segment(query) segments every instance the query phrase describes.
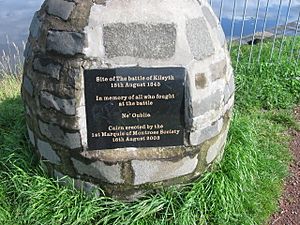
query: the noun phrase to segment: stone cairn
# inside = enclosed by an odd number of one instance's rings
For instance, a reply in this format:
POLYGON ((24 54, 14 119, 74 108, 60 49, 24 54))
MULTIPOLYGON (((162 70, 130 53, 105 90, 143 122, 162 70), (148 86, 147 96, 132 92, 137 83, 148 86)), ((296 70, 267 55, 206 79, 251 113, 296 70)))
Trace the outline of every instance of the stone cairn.
POLYGON ((88 192, 97 191, 99 186, 109 195, 130 201, 146 191, 166 186, 182 184, 200 176, 214 161, 221 159, 226 141, 234 98, 234 77, 223 31, 216 17, 206 0, 184 0, 180 1, 168 0, 46 0, 39 11, 34 15, 25 52, 25 62, 22 89, 22 97, 25 104, 29 138, 45 169, 55 178, 63 178, 74 183, 77 188, 88 192), (134 147, 87 151, 87 136, 86 113, 84 93, 84 71, 88 69, 122 68, 127 66, 142 67, 170 67, 177 66, 184 67, 188 73, 185 83, 185 116, 184 145, 180 146, 138 148, 134 147))

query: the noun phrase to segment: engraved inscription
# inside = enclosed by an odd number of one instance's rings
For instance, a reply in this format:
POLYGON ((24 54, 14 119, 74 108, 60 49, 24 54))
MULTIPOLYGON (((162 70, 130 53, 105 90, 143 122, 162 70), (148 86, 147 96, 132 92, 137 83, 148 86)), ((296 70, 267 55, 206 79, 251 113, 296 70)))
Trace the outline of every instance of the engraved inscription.
POLYGON ((172 146, 183 145, 184 119, 184 98, 185 68, 138 68, 135 67, 131 68, 104 69, 90 70, 84 71, 87 124, 88 140, 88 150, 95 150, 130 147, 149 147, 172 146))

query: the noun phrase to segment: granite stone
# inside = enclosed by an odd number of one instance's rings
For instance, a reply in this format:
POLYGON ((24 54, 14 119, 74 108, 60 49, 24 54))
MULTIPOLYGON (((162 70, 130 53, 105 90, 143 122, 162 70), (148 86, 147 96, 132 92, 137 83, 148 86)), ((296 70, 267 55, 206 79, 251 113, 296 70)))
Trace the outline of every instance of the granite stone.
POLYGON ((139 185, 151 182, 157 182, 171 179, 177 177, 183 176, 191 173, 195 170, 198 163, 198 155, 192 158, 188 157, 183 158, 178 161, 174 162, 170 161, 163 161, 155 160, 151 161, 147 160, 133 160, 132 165, 134 172, 134 185, 139 185))
POLYGON ((225 145, 226 144, 227 130, 226 130, 221 134, 220 134, 217 141, 212 145, 210 147, 208 150, 207 154, 206 159, 207 164, 209 164, 213 162, 219 155, 222 152, 225 145))
POLYGON ((104 162, 98 161, 87 165, 80 161, 75 159, 72 159, 73 164, 78 173, 83 175, 87 175, 101 180, 106 179, 104 180, 110 183, 119 184, 124 183, 124 181, 122 178, 121 170, 121 166, 119 164, 111 165, 106 165, 104 162))
POLYGON ((68 20, 75 6, 75 4, 76 3, 67 1, 61 0, 48 0, 47 5, 47 12, 51 15, 53 15, 59 17, 64 20, 68 20))
POLYGON ((226 37, 224 32, 221 26, 219 25, 217 29, 217 35, 219 42, 223 48, 224 46, 225 48, 226 42, 227 44, 226 40, 226 37))
POLYGON ((228 102, 230 98, 233 94, 235 90, 234 76, 231 76, 231 78, 227 84, 226 82, 224 93, 224 102, 226 103, 228 102))
POLYGON ((30 96, 34 96, 33 95, 34 88, 32 83, 28 77, 24 76, 23 83, 23 85, 22 85, 27 92, 30 96))
POLYGON ((70 184, 73 188, 73 183, 76 188, 76 180, 54 169, 53 174, 54 178, 56 178, 56 179, 60 184, 66 186, 70 186, 70 184))
POLYGON ((220 107, 222 98, 222 94, 223 94, 221 90, 218 90, 216 91, 205 98, 201 101, 197 101, 193 102, 193 116, 196 117, 197 117, 206 113, 212 110, 218 110, 220 107))
POLYGON ((28 60, 33 53, 33 51, 32 44, 28 41, 26 44, 23 54, 23 55, 26 61, 27 60, 28 60))
POLYGON ((39 18, 38 17, 38 13, 37 11, 34 15, 34 16, 29 29, 30 31, 31 36, 35 39, 38 39, 39 35, 39 32, 41 28, 42 23, 41 22, 39 18))
POLYGON ((224 59, 220 61, 210 65, 210 68, 212 76, 211 75, 212 81, 214 81, 220 79, 224 77, 225 77, 227 70, 227 66, 226 59, 224 59))
POLYGON ((223 125, 223 119, 220 119, 220 120, 213 123, 212 125, 201 130, 197 129, 197 130, 190 133, 190 144, 194 146, 199 145, 205 141, 210 139, 216 136, 220 132, 223 125))
POLYGON ((33 146, 35 146, 35 139, 33 131, 27 126, 28 136, 30 141, 33 146))
POLYGON ((47 137, 50 140, 54 142, 63 146, 65 146, 71 149, 76 149, 81 147, 81 142, 80 135, 78 132, 74 133, 68 133, 63 131, 59 126, 51 124, 48 124, 41 121, 39 121, 39 126, 41 133, 47 137))
POLYGON ((130 23, 126 24, 122 23, 115 23, 113 24, 105 25, 103 29, 103 36, 105 51, 108 58, 127 56, 139 58, 154 59, 164 59, 171 58, 175 54, 176 34, 176 29, 174 24, 148 24, 130 23))
POLYGON ((33 69, 44 74, 46 74, 55 79, 59 80, 60 74, 61 68, 62 70, 62 65, 48 58, 44 58, 41 57, 37 58, 36 58, 33 63, 33 69))
POLYGON ((212 12, 208 7, 204 6, 202 7, 202 11, 204 15, 204 16, 207 20, 211 27, 212 28, 213 28, 217 27, 218 23, 218 22, 215 15, 214 16, 212 12))
POLYGON ((49 30, 48 33, 46 47, 47 51, 54 52, 59 53, 57 54, 68 55, 73 56, 77 54, 82 54, 84 46, 85 46, 85 35, 81 33, 75 32, 61 31, 57 31, 49 30))
POLYGON ((76 179, 74 183, 75 188, 79 190, 83 191, 89 194, 93 194, 95 196, 99 196, 103 193, 102 192, 101 193, 99 187, 96 186, 98 185, 95 185, 89 182, 84 181, 77 179, 76 179))
POLYGON ((193 55, 196 60, 202 60, 214 54, 215 52, 215 48, 209 32, 207 31, 209 30, 204 19, 202 18, 197 18, 195 19, 191 19, 187 21, 186 28, 186 33, 190 48, 193 55))
POLYGON ((59 157, 56 152, 55 152, 50 144, 46 142, 39 139, 37 139, 37 146, 38 150, 43 158, 47 159, 50 162, 54 164, 59 165, 61 161, 59 157))
POLYGON ((76 111, 75 104, 75 99, 66 99, 60 98, 51 94, 50 93, 45 91, 41 91, 40 94, 40 101, 42 105, 46 108, 51 108, 63 113, 63 114, 70 115, 75 115, 76 111))

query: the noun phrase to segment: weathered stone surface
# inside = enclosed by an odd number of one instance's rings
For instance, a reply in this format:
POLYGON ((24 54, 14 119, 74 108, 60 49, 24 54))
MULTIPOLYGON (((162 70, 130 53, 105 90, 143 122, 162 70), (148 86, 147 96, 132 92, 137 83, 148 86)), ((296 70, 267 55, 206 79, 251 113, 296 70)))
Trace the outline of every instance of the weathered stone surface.
POLYGON ((212 28, 213 28, 217 27, 218 23, 218 22, 212 12, 208 7, 204 6, 203 5, 202 10, 204 15, 207 20, 212 28))
POLYGON ((56 170, 54 170, 54 177, 58 180, 59 180, 65 177, 65 175, 64 175, 60 172, 56 170))
POLYGON ((49 76, 58 80, 59 80, 61 68, 62 68, 62 65, 47 58, 36 58, 33 63, 33 69, 39 72, 49 75, 49 76))
POLYGON ((217 34, 218 39, 221 44, 222 47, 224 47, 226 43, 226 39, 225 34, 221 26, 219 24, 218 29, 218 36, 217 34))
POLYGON ((217 110, 220 108, 222 97, 222 91, 220 90, 218 90, 216 91, 207 97, 205 98, 200 102, 197 101, 193 103, 193 116, 196 117, 206 113, 207 112, 213 110, 217 110))
POLYGON ((48 52, 49 51, 53 51, 60 54, 65 55, 70 55, 72 56, 78 54, 82 54, 84 46, 85 46, 85 35, 81 33, 74 32, 60 31, 48 31, 47 42, 46 47, 48 52))
POLYGON ((230 117, 232 117, 234 101, 234 93, 229 99, 227 103, 225 103, 224 108, 224 112, 227 112, 228 110, 230 117))
POLYGON ((27 105, 25 105, 25 108, 26 114, 30 116, 31 118, 32 116, 32 115, 31 111, 27 105))
POLYGON ((161 161, 155 160, 151 161, 145 160, 132 160, 132 166, 135 174, 134 181, 134 185, 139 185, 144 184, 150 182, 157 182, 170 179, 181 176, 189 174, 193 172, 197 166, 198 160, 197 156, 193 157, 195 158, 186 157, 176 162, 168 161, 161 161))
POLYGON ((101 193, 100 193, 99 189, 100 188, 95 185, 89 182, 83 181, 78 179, 76 180, 75 181, 75 188, 78 188, 76 189, 81 190, 87 193, 91 194, 95 194, 95 196, 100 196, 101 193))
POLYGON ((107 0, 94 0, 92 1, 96 4, 102 5, 106 5, 107 0))
POLYGON ((124 181, 121 174, 121 167, 119 164, 113 165, 107 165, 103 162, 99 161, 87 165, 75 159, 72 159, 75 168, 79 174, 86 175, 103 180, 104 178, 106 182, 118 184, 124 183, 124 181))
POLYGON ((234 76, 233 75, 227 84, 226 82, 224 93, 224 101, 226 104, 234 92, 235 90, 234 76))
POLYGON ((202 89, 206 87, 207 87, 208 83, 207 78, 205 73, 199 73, 195 75, 195 80, 196 88, 198 89, 202 89))
POLYGON ((77 180, 74 179, 69 176, 66 175, 54 169, 53 175, 60 184, 65 186, 69 186, 70 184, 72 187, 74 183, 75 188, 76 186, 77 180))
POLYGON ((38 17, 38 13, 37 11, 34 15, 33 19, 30 26, 30 30, 29 28, 31 36, 36 39, 38 38, 40 29, 42 24, 41 23, 41 22, 38 17))
POLYGON ((219 119, 221 120, 215 122, 210 126, 201 130, 198 129, 190 133, 190 144, 194 146, 199 145, 205 141, 210 139, 216 136, 221 131, 223 124, 223 119, 219 119))
POLYGON ((114 23, 116 24, 105 25, 103 29, 103 37, 106 54, 108 58, 128 56, 139 58, 154 59, 164 59, 172 57, 175 53, 176 35, 176 29, 174 24, 145 24, 131 23, 127 24, 119 23, 114 23))
POLYGON ((226 141, 227 134, 227 130, 225 130, 218 138, 218 139, 209 149, 207 153, 206 159, 207 163, 208 164, 212 163, 215 159, 222 151, 225 145, 226 141))
POLYGON ((37 139, 37 146, 38 150, 42 156, 42 157, 46 159, 50 162, 54 164, 60 164, 61 161, 59 157, 56 152, 55 152, 50 144, 39 139, 37 139))
POLYGON ((41 91, 40 96, 40 101, 42 105, 46 108, 51 108, 61 112, 67 115, 75 115, 76 111, 75 104, 75 99, 63 99, 53 95, 48 92, 44 91, 41 91))
POLYGON ((45 160, 42 160, 42 158, 39 162, 42 170, 46 173, 50 172, 48 170, 47 164, 46 166, 45 160))
POLYGON ((33 146, 35 146, 35 139, 34 134, 31 129, 27 126, 28 136, 30 141, 33 146))
POLYGON ((23 55, 26 61, 33 53, 33 51, 31 43, 28 41, 26 44, 23 54, 23 55))
POLYGON ((222 60, 211 65, 210 64, 210 68, 212 76, 211 75, 212 81, 214 81, 220 79, 224 77, 225 77, 227 70, 227 66, 226 59, 224 59, 222 60))
POLYGON ((23 88, 27 91, 30 96, 33 96, 33 93, 34 89, 32 83, 28 77, 24 76, 23 81, 23 85, 22 83, 23 88))
POLYGON ((209 30, 204 19, 202 18, 196 18, 198 19, 194 19, 188 20, 188 21, 186 25, 186 33, 190 48, 193 55, 196 60, 202 60, 214 54, 215 50, 213 42, 210 35, 208 31, 209 30))
POLYGON ((68 176, 67 176, 56 170, 54 170, 54 177, 63 185, 69 185, 73 186, 74 183, 74 187, 79 190, 84 191, 87 193, 91 194, 95 194, 96 196, 100 196, 100 194, 99 187, 89 182, 84 181, 79 179, 74 179, 68 176))
POLYGON ((75 4, 76 3, 62 0, 48 0, 47 5, 47 12, 51 15, 53 15, 59 17, 64 20, 67 20, 71 14, 75 6, 75 4))
POLYGON ((52 124, 47 124, 41 121, 39 121, 39 125, 41 133, 47 137, 50 140, 56 143, 69 148, 72 149, 80 148, 81 146, 81 142, 80 135, 78 132, 74 133, 67 133, 63 131, 60 127, 52 124))

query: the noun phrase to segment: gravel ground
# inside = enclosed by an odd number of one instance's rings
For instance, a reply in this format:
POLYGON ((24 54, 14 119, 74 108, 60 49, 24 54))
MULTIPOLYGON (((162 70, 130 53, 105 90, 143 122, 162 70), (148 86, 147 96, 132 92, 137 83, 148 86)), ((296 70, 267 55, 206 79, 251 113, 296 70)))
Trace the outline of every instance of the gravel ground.
MULTIPOLYGON (((293 140, 290 145, 290 149, 293 154, 293 162, 290 166, 290 177, 286 180, 285 184, 284 193, 281 198, 279 202, 280 209, 277 213, 273 215, 270 221, 269 225, 300 225, 300 131, 291 130, 290 132, 293 137, 293 140)), ((300 123, 300 106, 294 110, 297 119, 300 123)))

